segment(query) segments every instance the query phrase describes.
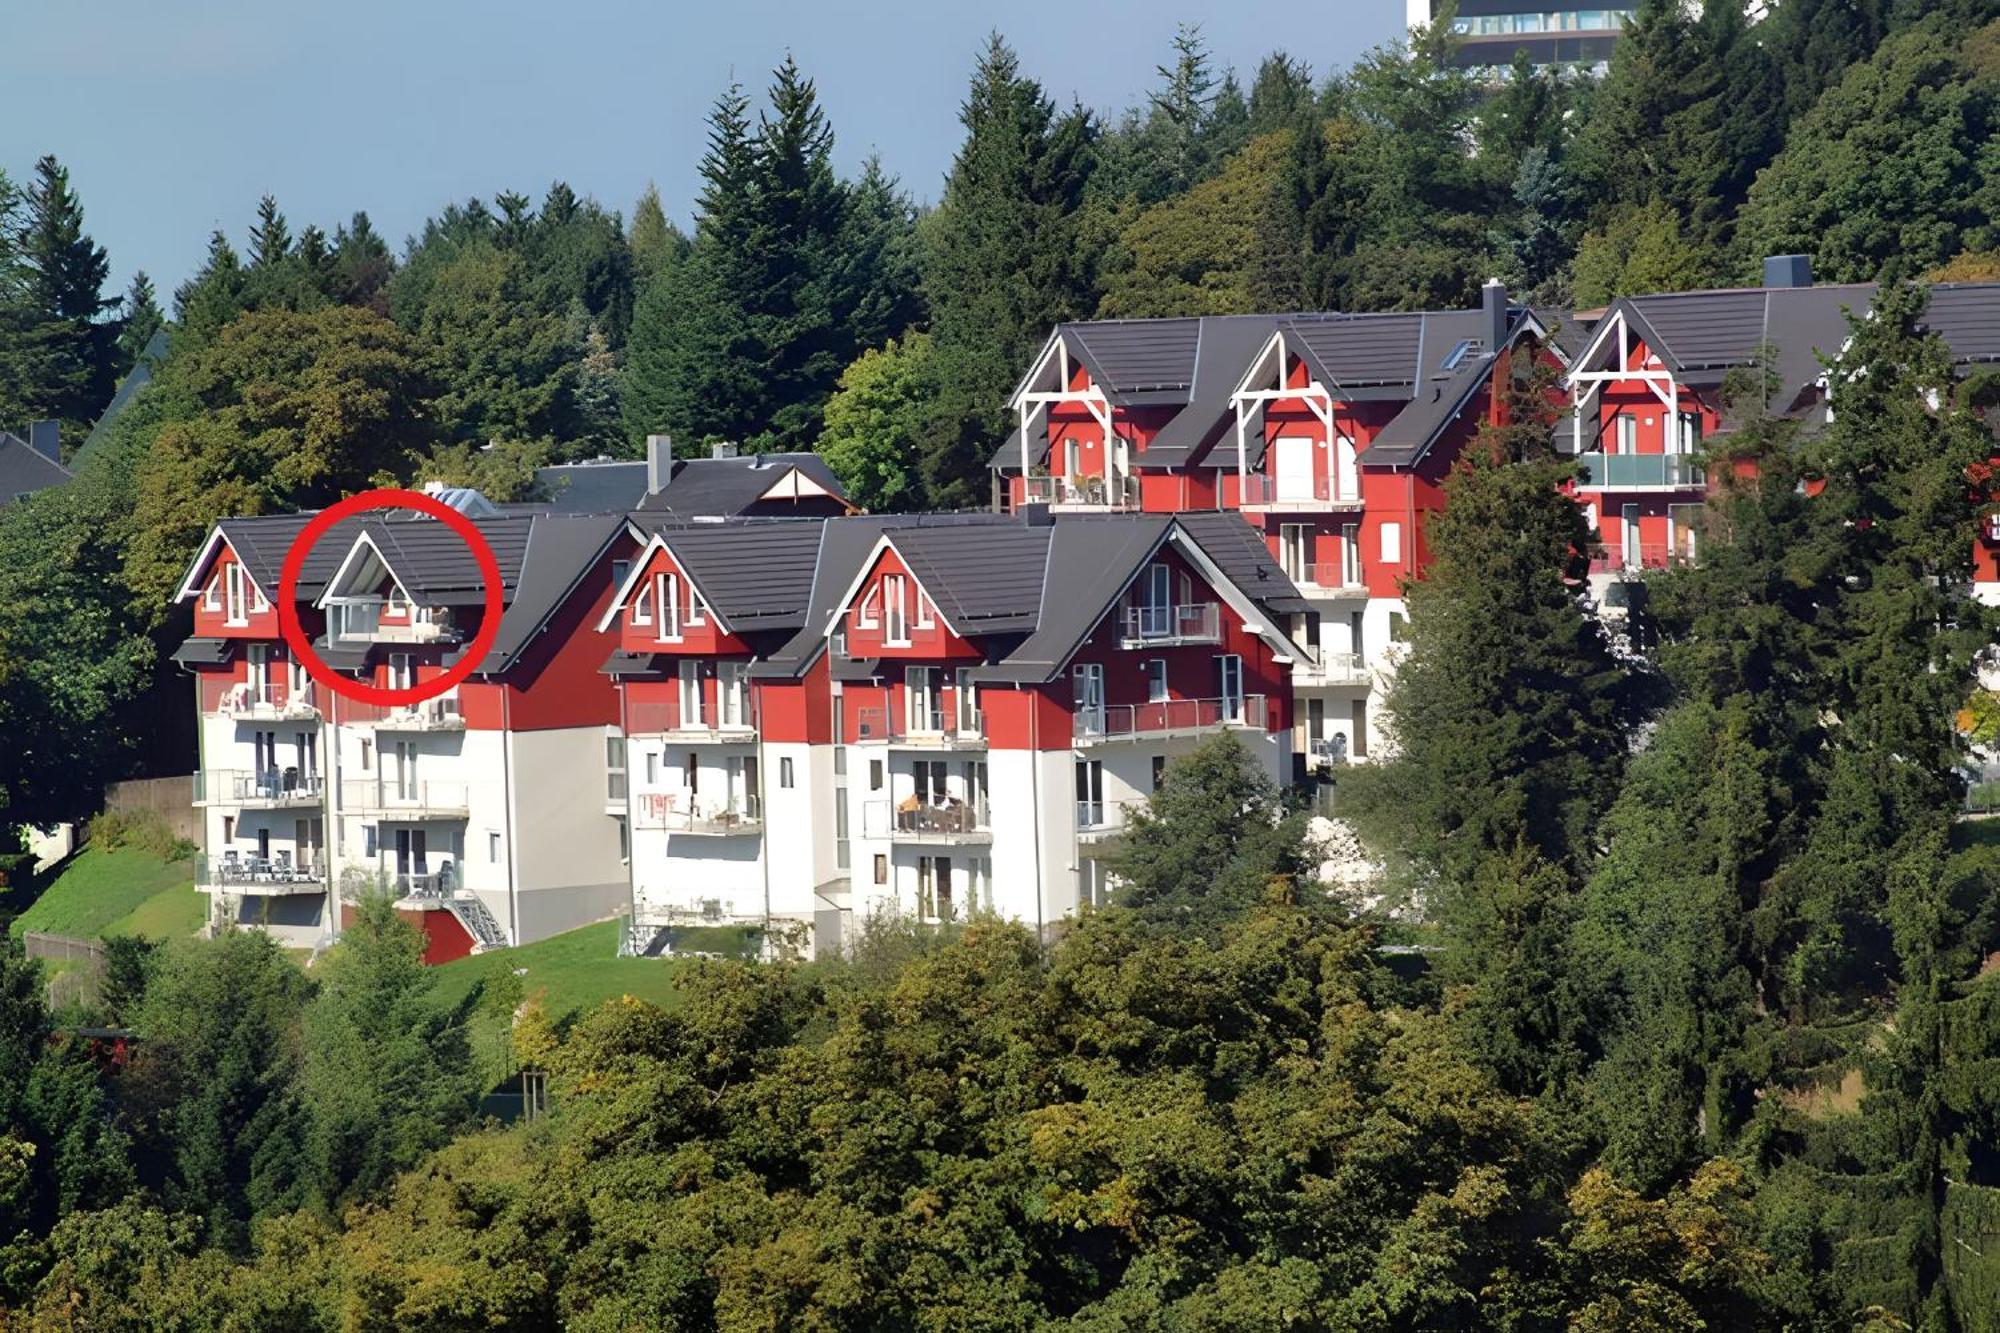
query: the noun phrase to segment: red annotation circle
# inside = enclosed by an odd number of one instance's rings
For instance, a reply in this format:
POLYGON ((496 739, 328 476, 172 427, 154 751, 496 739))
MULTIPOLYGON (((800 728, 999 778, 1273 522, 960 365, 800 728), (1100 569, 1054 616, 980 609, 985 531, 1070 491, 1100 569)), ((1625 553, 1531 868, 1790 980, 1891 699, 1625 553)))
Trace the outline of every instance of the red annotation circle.
POLYGON ((310 677, 335 693, 359 702, 389 706, 410 706, 441 695, 465 680, 492 649, 502 617, 502 581, 498 563, 490 544, 468 517, 429 495, 402 489, 374 489, 343 499, 313 517, 294 540, 282 562, 276 605, 283 639, 310 677), (375 510, 413 510, 442 521, 467 543, 479 568, 483 584, 483 614, 480 627, 458 663, 439 676, 404 689, 378 686, 338 675, 316 653, 298 618, 295 588, 307 553, 333 526, 350 517, 375 510))

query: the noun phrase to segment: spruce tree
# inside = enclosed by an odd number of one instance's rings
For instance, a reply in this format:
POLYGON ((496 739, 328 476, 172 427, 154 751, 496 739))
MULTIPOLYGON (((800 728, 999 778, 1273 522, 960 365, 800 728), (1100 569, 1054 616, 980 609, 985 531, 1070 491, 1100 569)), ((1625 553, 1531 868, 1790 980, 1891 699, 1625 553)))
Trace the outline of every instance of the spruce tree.
POLYGON ((165 316, 158 306, 152 281, 144 271, 136 271, 123 303, 118 346, 123 369, 129 370, 137 362, 155 333, 164 326, 165 316))
POLYGON ((23 298, 32 329, 26 344, 31 368, 22 392, 34 414, 58 417, 78 438, 109 400, 116 380, 116 329, 100 320, 119 300, 102 294, 109 271, 107 254, 84 230, 83 210, 64 167, 51 154, 36 162, 34 185, 26 194, 20 254, 25 280, 23 298))
POLYGON ((175 292, 176 323, 182 335, 192 344, 201 344, 213 339, 225 325, 244 311, 245 274, 239 258, 223 232, 218 229, 211 234, 207 256, 202 268, 175 292))
POLYGON ((633 257, 635 284, 641 295, 654 279, 684 256, 688 242, 667 219, 656 186, 649 181, 645 191, 635 205, 627 236, 627 242, 633 257))
POLYGON ((985 461, 1008 427, 1005 399, 1012 384, 1056 322, 1085 316, 1096 307, 1095 259, 1085 220, 1085 192, 1094 163, 1092 120, 1081 108, 1059 115, 1036 81, 1021 75, 1015 53, 995 33, 980 56, 960 117, 968 135, 955 158, 942 201, 926 228, 924 287, 933 311, 932 332, 943 391, 926 438, 923 476, 930 504, 946 508, 969 507, 987 500, 985 461))
POLYGON ((387 288, 396 266, 386 241, 375 231, 366 212, 356 211, 348 224, 337 228, 332 242, 333 298, 338 303, 369 308, 380 314, 388 314, 387 288))

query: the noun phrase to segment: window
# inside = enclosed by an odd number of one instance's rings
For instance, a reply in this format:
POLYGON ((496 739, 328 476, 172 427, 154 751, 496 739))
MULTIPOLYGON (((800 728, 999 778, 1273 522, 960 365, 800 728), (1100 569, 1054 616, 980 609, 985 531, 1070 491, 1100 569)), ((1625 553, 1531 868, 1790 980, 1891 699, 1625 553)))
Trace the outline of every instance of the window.
POLYGON ((618 829, 619 853, 621 862, 630 862, 630 829, 624 817, 617 817, 615 821, 618 829))
POLYGON ((679 701, 681 718, 680 725, 684 728, 700 728, 705 726, 705 692, 703 686, 703 663, 695 661, 684 661, 679 664, 678 675, 679 701))
POLYGON ((1312 570, 1313 534, 1311 527, 1304 524, 1281 524, 1279 528, 1281 565, 1286 575, 1296 583, 1310 582, 1312 570))
POLYGON ((869 783, 871 791, 881 791, 884 783, 884 765, 882 760, 870 760, 869 771, 869 783))
POLYGON ((621 736, 607 736, 605 744, 607 772, 607 800, 622 802, 627 798, 627 760, 626 739, 621 736))
POLYGON ((260 613, 269 610, 269 604, 259 585, 253 581, 250 585, 252 598, 252 604, 251 608, 253 612, 260 613))
POLYGON ((727 727, 744 727, 750 724, 751 718, 748 664, 740 662, 717 663, 718 695, 720 725, 727 727))
POLYGON ((631 610, 632 624, 637 625, 650 626, 653 622, 653 588, 649 584, 641 587, 632 601, 631 610))
POLYGON ((937 678, 937 669, 929 667, 906 667, 905 679, 906 728, 910 733, 935 735, 944 732, 944 714, 942 697, 937 678))
POLYGON ((782 789, 792 789, 794 785, 794 760, 790 757, 780 757, 779 784, 782 789))
POLYGON ((1151 761, 1151 790, 1156 792, 1160 789, 1166 771, 1167 761, 1164 756, 1154 756, 1151 761))
POLYGON ((1402 559, 1401 534, 1401 524, 1396 522, 1385 522, 1381 525, 1380 536, 1381 547, 1380 558, 1384 563, 1399 563, 1402 559))
POLYGON ((226 567, 226 623, 233 625, 247 625, 246 577, 242 566, 232 563, 226 567))
POLYGON ((699 770, 698 755, 693 751, 688 751, 685 757, 682 774, 682 785, 692 795, 699 792, 699 770))
POLYGON ((883 578, 883 597, 884 643, 889 646, 908 646, 910 641, 907 617, 908 580, 902 575, 888 575, 883 578))
POLYGON ((223 572, 219 569, 211 579, 204 592, 203 599, 203 605, 204 609, 212 612, 221 609, 221 591, 224 578, 223 572))
POLYGON ((1364 759, 1368 756, 1367 725, 1367 702, 1364 698, 1352 701, 1351 716, 1351 752, 1357 758, 1364 759))
POLYGON ((1105 818, 1103 791, 1103 766, 1101 761, 1076 761, 1075 768, 1077 814, 1076 822, 1079 828, 1093 828, 1103 825, 1105 818))
POLYGON ((363 855, 367 858, 372 858, 378 855, 379 847, 379 839, 378 826, 374 824, 363 824, 362 828, 363 838, 363 855))
POLYGON ((658 609, 656 631, 656 640, 664 642, 679 641, 682 636, 679 578, 677 574, 661 573, 654 576, 654 600, 658 609))
POLYGON ((412 654, 395 652, 388 657, 388 687, 397 690, 408 690, 412 688, 415 680, 412 654))
POLYGON ((1145 663, 1149 703, 1162 703, 1169 699, 1168 673, 1168 664, 1166 659, 1147 659, 1145 663))
POLYGON ((362 738, 359 742, 359 768, 365 772, 371 770, 372 752, 372 745, 370 739, 362 738))
POLYGON ((1102 664, 1079 664, 1073 668, 1073 690, 1074 708, 1079 725, 1092 734, 1104 730, 1105 717, 1104 670, 1102 664))
POLYGON ((1345 524, 1341 530, 1341 557, 1340 578, 1342 587, 1358 587, 1364 582, 1361 558, 1360 528, 1359 524, 1345 524))
POLYGON ((496 831, 489 831, 487 837, 489 863, 498 864, 501 859, 501 834, 496 831))
POLYGON ((1219 700, 1219 718, 1227 722, 1240 722, 1244 720, 1243 663, 1240 655, 1228 654, 1217 657, 1219 700))
POLYGON ((611 584, 614 590, 621 590, 629 576, 631 564, 630 560, 613 560, 610 567, 611 573, 611 584))
POLYGON ((878 628, 880 623, 879 613, 880 607, 880 584, 871 585, 865 592, 856 612, 856 625, 861 628, 878 628))
POLYGON ((708 607, 697 590, 690 584, 688 596, 689 605, 687 623, 692 626, 699 626, 708 624, 708 607))
POLYGON ((648 788, 657 787, 659 780, 659 764, 660 756, 658 752, 648 750, 644 755, 645 781, 648 788))
POLYGON ((954 677, 956 720, 957 730, 961 735, 976 736, 983 732, 983 721, 978 706, 977 690, 970 678, 970 668, 957 668, 954 677))
POLYGON ((1702 440, 1702 422, 1699 413, 1681 413, 1679 419, 1679 450, 1686 455, 1700 451, 1702 440))
POLYGON ((264 644, 250 644, 247 649, 247 668, 250 698, 256 703, 263 704, 270 702, 269 646, 264 644))
POLYGON ((1619 413, 1615 418, 1615 428, 1616 452, 1622 454, 1633 454, 1637 452, 1637 418, 1629 413, 1619 413))
POLYGON ((916 624, 918 628, 928 629, 934 627, 935 623, 934 607, 925 591, 919 586, 916 603, 916 624))
POLYGON ((873 860, 874 883, 878 885, 886 885, 888 881, 888 857, 884 854, 876 853, 873 860))

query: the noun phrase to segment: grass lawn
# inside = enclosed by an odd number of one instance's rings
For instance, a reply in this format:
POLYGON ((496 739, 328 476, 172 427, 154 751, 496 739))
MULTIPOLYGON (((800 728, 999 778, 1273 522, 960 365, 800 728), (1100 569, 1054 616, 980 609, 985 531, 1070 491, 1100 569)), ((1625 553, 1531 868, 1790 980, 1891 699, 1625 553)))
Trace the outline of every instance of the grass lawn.
POLYGON ((193 864, 189 861, 167 861, 133 848, 108 850, 87 846, 39 899, 12 921, 11 930, 17 937, 29 929, 88 939, 123 930, 152 934, 191 933, 202 925, 202 905, 192 886, 193 864))
MULTIPOLYGON (((517 969, 526 969, 520 980, 524 997, 540 998, 553 1020, 559 1020, 627 994, 668 1008, 678 1002, 671 985, 679 966, 671 961, 616 956, 621 922, 614 920, 588 926, 529 945, 475 955, 437 967, 435 996, 448 1006, 461 1000, 483 979, 503 977, 517 969)), ((507 1016, 481 1010, 472 1021, 471 1043, 480 1067, 496 1081, 509 1072, 506 1057, 507 1016)))

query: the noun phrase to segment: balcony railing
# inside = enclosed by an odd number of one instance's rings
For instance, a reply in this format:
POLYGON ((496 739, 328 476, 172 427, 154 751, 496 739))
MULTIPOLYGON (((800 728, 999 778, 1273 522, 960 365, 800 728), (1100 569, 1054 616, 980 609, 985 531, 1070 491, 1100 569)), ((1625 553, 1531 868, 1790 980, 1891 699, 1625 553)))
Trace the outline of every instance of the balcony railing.
POLYGON ((1121 620, 1120 647, 1127 648, 1217 643, 1220 638, 1220 617, 1218 604, 1213 603, 1175 605, 1129 605, 1124 608, 1121 620))
POLYGON ((265 808, 319 804, 324 799, 320 775, 314 772, 302 772, 295 767, 281 767, 263 770, 200 770, 193 775, 193 804, 265 808))
POLYGON ((958 802, 942 805, 923 803, 912 797, 893 804, 886 800, 866 802, 863 811, 864 836, 898 842, 931 842, 986 841, 992 838, 988 812, 984 802, 958 802))
POLYGON ((700 739, 746 741, 755 739, 758 723, 756 696, 745 686, 734 699, 724 698, 718 701, 728 707, 707 706, 699 710, 684 709, 681 698, 634 700, 627 703, 625 726, 628 736, 673 735, 683 739, 700 739))
POLYGON ((1593 556, 1588 569, 1594 574, 1625 572, 1637 572, 1687 566, 1694 563, 1694 556, 1689 552, 1677 550, 1666 544, 1642 543, 1634 551, 1623 548, 1610 549, 1593 556))
POLYGON ((200 887, 249 894, 282 894, 315 892, 324 889, 326 882, 326 866, 311 860, 295 860, 290 852, 279 852, 267 857, 226 852, 218 856, 199 856, 195 862, 195 884, 200 887))
POLYGON ((1144 704, 1080 708, 1074 713, 1073 738, 1079 744, 1140 737, 1198 733, 1225 727, 1265 729, 1268 709, 1266 697, 1259 694, 1230 698, 1168 700, 1144 704))
POLYGON ((222 693, 214 710, 222 715, 251 720, 312 720, 319 716, 315 686, 310 681, 294 691, 286 680, 265 682, 261 686, 248 682, 236 682, 222 693))
POLYGON ((331 633, 336 640, 351 642, 437 643, 456 640, 458 633, 451 610, 443 607, 411 607, 406 604, 398 604, 408 619, 384 622, 387 600, 376 598, 360 598, 331 603, 331 633))
POLYGON ((1046 503, 1053 508, 1090 508, 1116 510, 1133 510, 1141 507, 1141 490, 1138 478, 1129 476, 1031 476, 1023 479, 1023 503, 1046 503))
POLYGON ((754 792, 728 801, 709 802, 680 793, 641 793, 634 800, 633 825, 634 829, 710 836, 759 835, 763 829, 760 798, 754 792))
POLYGON ((379 718, 374 719, 381 730, 399 731, 459 730, 464 728, 465 722, 459 698, 455 696, 442 696, 409 706, 383 709, 379 718))
POLYGON ((1373 674, 1362 654, 1350 652, 1328 652, 1320 654, 1316 665, 1307 665, 1302 658, 1295 672, 1295 679, 1301 684, 1342 685, 1365 685, 1372 682, 1373 674))
POLYGON ((975 710, 967 717, 961 717, 952 709, 944 708, 911 720, 906 709, 863 707, 855 713, 855 744, 905 744, 915 747, 978 747, 986 745, 983 713, 975 710))
POLYGON ((1359 568, 1340 561, 1313 562, 1302 570, 1304 577, 1296 580, 1308 593, 1316 592, 1323 595, 1329 593, 1348 596, 1368 596, 1368 588, 1361 578, 1359 568))
POLYGON ((404 780, 379 778, 345 780, 340 785, 341 805, 345 811, 378 813, 409 818, 465 818, 467 813, 468 797, 467 783, 457 781, 404 780))
POLYGON ((1697 457, 1685 454, 1611 454, 1591 452, 1577 455, 1581 468, 1577 484, 1580 489, 1600 491, 1685 489, 1705 486, 1705 476, 1697 457))
POLYGON ((1360 507, 1360 495, 1346 493, 1334 485, 1331 477, 1279 478, 1253 473, 1243 476, 1240 503, 1241 508, 1275 508, 1328 509, 1360 507))

